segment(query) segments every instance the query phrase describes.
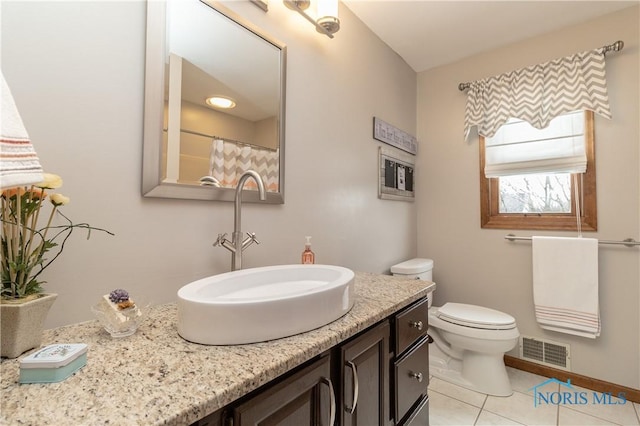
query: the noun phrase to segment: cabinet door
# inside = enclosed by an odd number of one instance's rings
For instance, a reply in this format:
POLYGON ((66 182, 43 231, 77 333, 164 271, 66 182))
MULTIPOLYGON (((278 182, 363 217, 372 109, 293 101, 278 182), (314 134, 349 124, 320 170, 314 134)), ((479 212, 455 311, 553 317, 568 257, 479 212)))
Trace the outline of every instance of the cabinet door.
POLYGON ((330 358, 328 354, 317 361, 260 393, 234 409, 234 425, 239 426, 257 425, 266 426, 270 425, 293 426, 332 426, 335 421, 335 413, 336 407, 333 386, 330 380, 330 358))
POLYGON ((382 426, 390 423, 390 407, 389 398, 390 394, 389 367, 389 350, 390 326, 388 320, 384 322, 351 341, 341 346, 340 367, 340 379, 341 389, 340 396, 341 405, 339 409, 341 425, 346 426, 371 426, 378 425, 382 426))

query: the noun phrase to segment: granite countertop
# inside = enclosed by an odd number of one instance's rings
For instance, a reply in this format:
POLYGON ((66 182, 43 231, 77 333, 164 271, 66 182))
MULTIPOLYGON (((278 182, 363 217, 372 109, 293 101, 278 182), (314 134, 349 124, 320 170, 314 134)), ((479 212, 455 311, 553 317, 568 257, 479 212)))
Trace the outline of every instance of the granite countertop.
POLYGON ((142 425, 161 424, 179 425, 192 423, 219 409, 381 320, 427 294, 436 285, 430 282, 357 272, 355 278, 355 305, 345 316, 319 329, 289 337, 260 343, 231 346, 206 346, 185 341, 177 333, 177 308, 175 303, 151 307, 144 323, 133 336, 114 340, 95 320, 44 331, 42 346, 57 343, 88 343, 87 365, 63 382, 48 384, 18 384, 20 358, 13 360, 3 359, 0 365, 0 424, 14 425, 21 424, 81 425, 92 424, 142 425))

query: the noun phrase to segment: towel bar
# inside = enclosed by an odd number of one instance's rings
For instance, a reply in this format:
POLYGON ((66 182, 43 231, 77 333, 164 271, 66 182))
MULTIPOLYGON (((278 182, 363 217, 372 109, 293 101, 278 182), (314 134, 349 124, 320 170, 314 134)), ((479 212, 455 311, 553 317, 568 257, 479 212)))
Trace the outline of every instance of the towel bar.
MULTIPOLYGON (((608 240, 598 240, 599 245, 600 244, 625 245, 627 247, 632 248, 636 246, 640 246, 640 242, 637 241, 632 238, 628 238, 622 241, 608 240)), ((530 241, 533 237, 520 237, 513 234, 507 234, 504 238, 509 241, 524 240, 530 241)))

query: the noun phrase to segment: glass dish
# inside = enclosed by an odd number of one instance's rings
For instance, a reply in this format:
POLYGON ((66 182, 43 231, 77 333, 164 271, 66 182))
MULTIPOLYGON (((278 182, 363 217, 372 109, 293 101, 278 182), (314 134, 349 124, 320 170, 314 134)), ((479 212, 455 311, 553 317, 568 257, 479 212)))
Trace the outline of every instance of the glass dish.
POLYGON ((140 309, 141 304, 137 303, 135 307, 117 312, 117 314, 108 315, 103 311, 99 309, 99 304, 92 306, 91 310, 100 323, 113 338, 119 338, 133 335, 144 320, 147 305, 140 309))

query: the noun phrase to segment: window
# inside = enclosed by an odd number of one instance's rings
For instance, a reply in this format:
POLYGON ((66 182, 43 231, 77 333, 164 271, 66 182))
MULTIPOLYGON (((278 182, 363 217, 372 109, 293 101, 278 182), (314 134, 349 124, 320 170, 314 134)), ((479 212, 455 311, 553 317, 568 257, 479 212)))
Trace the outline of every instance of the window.
POLYGON ((585 231, 597 231, 595 155, 593 112, 587 111, 584 115, 584 130, 586 162, 586 172, 574 175, 569 173, 545 173, 544 169, 540 173, 532 174, 505 176, 489 178, 485 177, 485 138, 480 135, 480 182, 481 204, 481 228, 513 229, 577 230, 576 211, 576 196, 580 207, 581 229, 585 231))

